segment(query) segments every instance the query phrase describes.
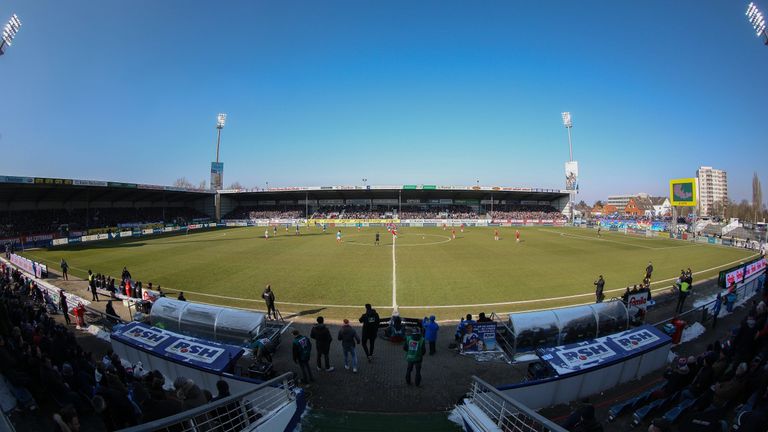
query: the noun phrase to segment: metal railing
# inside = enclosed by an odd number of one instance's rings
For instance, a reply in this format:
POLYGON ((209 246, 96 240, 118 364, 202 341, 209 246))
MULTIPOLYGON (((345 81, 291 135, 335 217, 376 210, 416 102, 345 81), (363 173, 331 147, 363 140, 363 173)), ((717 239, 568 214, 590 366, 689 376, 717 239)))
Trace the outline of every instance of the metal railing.
POLYGON ((473 375, 470 393, 468 398, 471 403, 482 411, 496 426, 505 432, 566 432, 566 430, 527 407, 522 403, 506 395, 478 377, 473 375))
POLYGON ((227 397, 184 412, 179 414, 133 427, 124 429, 119 432, 148 432, 153 431, 176 432, 231 432, 249 430, 256 430, 257 426, 271 419, 279 409, 295 399, 293 373, 289 372, 258 385, 237 395, 227 397))

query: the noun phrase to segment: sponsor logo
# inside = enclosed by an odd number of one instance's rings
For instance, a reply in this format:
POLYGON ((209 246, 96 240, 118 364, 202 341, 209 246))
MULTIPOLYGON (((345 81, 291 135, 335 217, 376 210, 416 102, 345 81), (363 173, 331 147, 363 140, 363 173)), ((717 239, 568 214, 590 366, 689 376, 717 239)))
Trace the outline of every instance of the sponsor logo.
POLYGON ((165 351, 187 359, 210 364, 214 362, 225 350, 224 349, 201 344, 185 340, 180 340, 165 348, 165 351))
POLYGON ((610 348, 604 344, 600 343, 591 344, 591 345, 570 349, 562 350, 557 353, 569 367, 578 366, 588 362, 598 361, 602 359, 614 356, 616 353, 610 348))
POLYGON ((626 351, 632 351, 659 340, 659 337, 647 330, 643 330, 613 339, 620 347, 626 351))
POLYGON ((167 340, 170 336, 149 328, 139 327, 135 327, 124 333, 124 336, 142 343, 143 344, 149 346, 154 347, 167 340))

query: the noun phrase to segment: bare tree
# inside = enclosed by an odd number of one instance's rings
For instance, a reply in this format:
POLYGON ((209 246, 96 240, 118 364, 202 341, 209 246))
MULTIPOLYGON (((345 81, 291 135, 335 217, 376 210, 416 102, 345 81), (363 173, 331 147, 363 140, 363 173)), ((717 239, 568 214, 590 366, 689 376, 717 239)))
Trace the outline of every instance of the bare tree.
POLYGON ((239 182, 235 181, 235 182, 229 185, 228 189, 244 189, 244 188, 239 182))
POLYGON ((181 177, 176 180, 173 185, 175 187, 191 189, 195 186, 184 177, 181 177))
POLYGON ((600 200, 596 200, 593 206, 593 207, 598 206, 604 206, 604 203, 600 200))
POLYGON ((758 222, 758 214, 762 213, 763 200, 762 196, 761 183, 756 171, 753 175, 752 186, 752 196, 753 218, 753 222, 758 222))
POLYGON ((203 179, 204 180, 201 180, 198 186, 199 189, 207 189, 207 181, 203 179))

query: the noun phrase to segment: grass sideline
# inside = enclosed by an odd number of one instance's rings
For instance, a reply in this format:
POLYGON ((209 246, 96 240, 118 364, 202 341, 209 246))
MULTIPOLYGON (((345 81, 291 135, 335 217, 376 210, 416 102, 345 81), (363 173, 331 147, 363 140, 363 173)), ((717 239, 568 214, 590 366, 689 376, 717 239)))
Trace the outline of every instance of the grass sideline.
MULTIPOLYGON (((493 241, 493 228, 467 228, 463 234, 456 228, 456 239, 451 239, 451 231, 440 228, 401 228, 395 245, 397 301, 404 316, 437 315, 439 319, 452 319, 468 312, 518 311, 589 302, 593 300, 594 280, 602 273, 607 282, 608 297, 618 296, 626 285, 639 283, 649 260, 654 264, 654 281, 675 278, 682 268, 692 268, 698 281, 713 276, 726 264, 745 260, 752 255, 750 251, 658 238, 647 238, 605 231, 599 239, 594 231, 570 228, 499 228, 502 240, 493 241), (514 240, 515 229, 521 231, 521 243, 514 240)), ((336 319, 357 316, 365 303, 373 303, 383 315, 391 312, 393 300, 393 265, 392 238, 384 228, 342 228, 343 242, 337 245, 334 228, 325 233, 317 228, 304 228, 300 236, 280 228, 276 237, 264 240, 264 228, 229 228, 183 235, 139 238, 28 251, 24 255, 44 262, 56 269, 62 257, 68 261, 71 274, 84 278, 88 270, 118 276, 125 265, 136 279, 162 285, 167 292, 183 291, 190 300, 258 310, 264 309, 260 294, 267 282, 273 286, 280 310, 312 316, 319 314, 336 319), (381 245, 374 245, 375 232, 381 233, 381 245)))

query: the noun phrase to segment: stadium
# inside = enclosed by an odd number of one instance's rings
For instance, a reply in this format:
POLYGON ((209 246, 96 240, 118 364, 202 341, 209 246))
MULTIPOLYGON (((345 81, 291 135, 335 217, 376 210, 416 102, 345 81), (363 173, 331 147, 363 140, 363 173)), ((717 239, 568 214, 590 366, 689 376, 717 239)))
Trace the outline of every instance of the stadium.
POLYGON ((0 66, 4 84, 0 126, 0 431, 240 432, 445 432, 768 432, 768 212, 760 185, 765 163, 764 82, 744 75, 765 65, 764 49, 747 32, 768 44, 764 17, 758 3, 677 4, 511 3, 347 3, 213 2, 69 3, 9 1, 11 13, 0 38, 0 66), (681 20, 708 31, 691 32, 681 20))

